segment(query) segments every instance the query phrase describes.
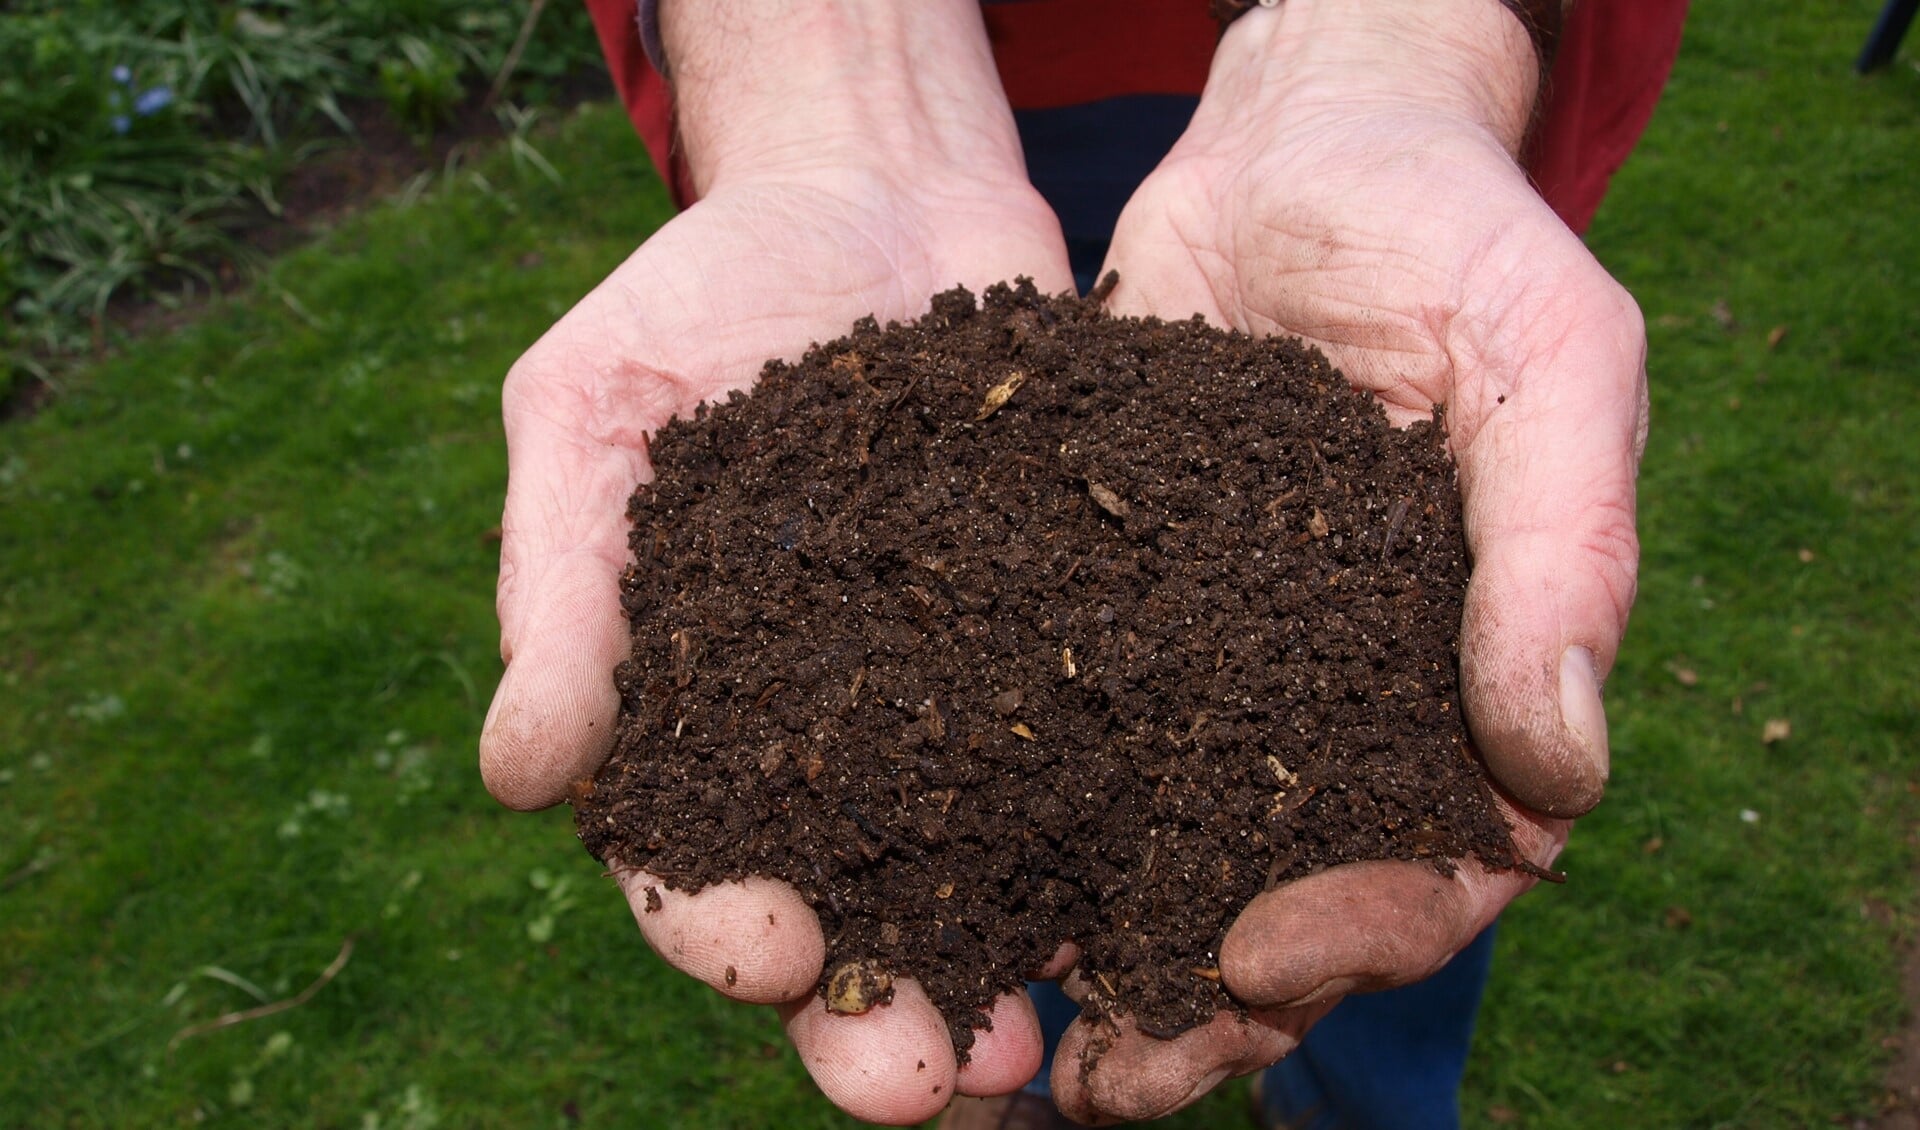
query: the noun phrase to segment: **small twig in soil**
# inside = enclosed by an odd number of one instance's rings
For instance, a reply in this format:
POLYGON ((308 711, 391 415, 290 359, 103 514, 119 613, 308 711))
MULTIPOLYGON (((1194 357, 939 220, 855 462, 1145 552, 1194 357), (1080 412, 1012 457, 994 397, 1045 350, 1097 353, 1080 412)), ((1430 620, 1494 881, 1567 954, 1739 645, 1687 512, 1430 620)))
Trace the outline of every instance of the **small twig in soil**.
POLYGON ((1556 884, 1564 884, 1568 881, 1566 874, 1542 867, 1527 860, 1521 859, 1514 862, 1514 869, 1536 879, 1556 884))
POLYGON ((1267 869, 1262 888, 1263 892, 1273 890, 1278 884, 1280 875, 1292 864, 1297 857, 1297 849, 1282 856, 1276 856, 1270 863, 1267 869))
POLYGON ((1097 306, 1103 305, 1116 287, 1119 277, 1117 271, 1109 270, 1088 293, 1087 300, 1097 306))
POLYGON ((1326 485, 1331 486, 1337 485, 1337 479, 1331 470, 1330 466, 1321 451, 1317 441, 1309 439, 1308 444, 1316 462, 1324 474, 1326 485))
POLYGON ((925 375, 924 369, 914 375, 899 395, 882 411, 879 422, 867 439, 867 452, 872 451, 895 413, 914 391, 925 375))
POLYGON ((180 1030, 169 1041, 168 1048, 170 1052, 182 1042, 220 1029, 277 1014, 305 1004, 322 988, 336 977, 346 965, 354 949, 354 939, 350 936, 345 939, 337 956, 308 987, 296 996, 249 1009, 225 1014, 212 1020, 180 1030))
POLYGON ((1385 562, 1390 559, 1393 543, 1406 517, 1410 503, 1408 498, 1404 497, 1396 501, 1390 513, 1388 527, 1384 537, 1381 560, 1385 562))

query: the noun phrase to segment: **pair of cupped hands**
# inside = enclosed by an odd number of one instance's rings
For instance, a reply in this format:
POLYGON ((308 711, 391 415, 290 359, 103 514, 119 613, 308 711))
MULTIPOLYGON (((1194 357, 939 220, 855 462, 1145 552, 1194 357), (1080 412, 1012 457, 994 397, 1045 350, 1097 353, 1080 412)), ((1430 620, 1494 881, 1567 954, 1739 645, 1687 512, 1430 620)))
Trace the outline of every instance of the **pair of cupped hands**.
MULTIPOLYGON (((1498 785, 1519 853, 1542 869, 1554 863, 1572 819, 1597 804, 1609 767, 1600 686, 1623 633, 1636 582, 1635 480, 1646 424, 1643 327, 1637 308, 1533 190, 1514 159, 1538 83, 1529 41, 1494 0, 1397 0, 1360 6, 1294 0, 1241 18, 1221 40, 1203 101, 1184 137, 1131 199, 1112 237, 1110 309, 1305 337, 1404 424, 1442 404, 1462 491, 1473 567, 1461 637, 1463 692, 1472 734, 1498 785)), ((506 670, 486 722, 480 756, 487 787, 515 809, 551 806, 606 757, 619 705, 610 672, 628 650, 617 580, 627 561, 625 499, 651 473, 646 437, 669 419, 752 382, 764 362, 842 333, 859 317, 915 318, 937 291, 1029 276, 1049 292, 1073 286, 1058 222, 1029 183, 974 3, 762 5, 748 21, 713 24, 725 1, 662 12, 682 136, 701 194, 560 321, 510 372, 503 394, 510 469, 498 603, 506 670)), ((1414 982, 1438 969, 1535 880, 1467 861, 1449 878, 1422 864, 1383 862, 1340 866, 1262 894, 1238 917, 1219 953, 1222 982, 1249 1010, 1163 1041, 1130 1028, 1083 1071, 1087 1026, 1074 1025, 1060 1046, 1051 1086, 1062 1112, 1086 1122, 1154 1117, 1193 1101, 1222 1080, 1276 1063, 1342 996, 1414 982)), ((804 1064, 830 1100, 864 1120, 908 1124, 934 1115, 951 1097, 1016 1091, 1037 1071, 1042 1037, 1025 994, 1000 997, 965 1066, 958 1066, 942 1019, 912 982, 897 982, 893 1003, 856 1017, 829 1014, 815 992, 825 952, 817 918, 790 887, 756 878, 688 895, 626 870, 619 882, 638 913, 657 884, 663 905, 635 918, 665 961, 735 999, 775 1006, 804 1064)), ((1039 976, 1069 976, 1071 946, 1039 976)))

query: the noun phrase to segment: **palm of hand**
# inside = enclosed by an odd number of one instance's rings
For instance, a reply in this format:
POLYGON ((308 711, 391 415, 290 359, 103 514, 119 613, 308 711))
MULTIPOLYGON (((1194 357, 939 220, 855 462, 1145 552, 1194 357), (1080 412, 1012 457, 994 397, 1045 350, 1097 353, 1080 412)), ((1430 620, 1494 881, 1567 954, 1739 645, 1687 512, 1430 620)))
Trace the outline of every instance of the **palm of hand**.
POLYGON ((545 654, 510 670, 483 739, 483 768, 494 793, 515 807, 538 807, 561 799, 569 781, 596 768, 605 746, 576 734, 579 714, 612 721, 605 667, 585 677, 575 655, 581 630, 617 659, 618 601, 610 596, 626 558, 624 503, 635 484, 651 477, 645 437, 674 416, 753 382, 766 358, 794 355, 807 344, 844 331, 858 316, 908 317, 935 291, 962 281, 977 287, 1018 272, 1068 277, 1051 214, 1017 200, 909 199, 877 183, 857 187, 783 184, 744 187, 706 199, 667 225, 576 306, 515 365, 502 394, 511 472, 504 518, 500 604, 504 652, 511 665, 533 647, 545 654), (594 683, 556 700, 518 692, 517 680, 546 680, 549 694, 582 680, 594 683))
MULTIPOLYGON (((625 502, 636 484, 651 478, 646 437, 670 418, 753 382, 764 362, 840 334, 860 316, 916 316, 934 293, 961 282, 975 288, 1024 272, 1051 289, 1071 285, 1056 221, 1035 196, 949 184, 906 193, 879 179, 858 182, 842 174, 719 191, 661 229, 555 326, 513 369, 502 395, 510 464, 498 600, 503 656, 509 663, 482 734, 482 771, 493 794, 513 807, 538 808, 562 799, 571 781, 591 775, 607 754, 619 705, 610 674, 628 648, 617 579, 628 560, 625 502)), ((858 1116, 898 1121, 928 1117, 959 1088, 993 1093, 1018 1087, 1038 1063, 1038 1037, 1025 999, 1002 1002, 999 1037, 983 1041, 966 1073, 957 1072, 943 1021, 910 985, 893 1006, 859 1018, 831 1018, 810 998, 825 954, 817 920, 791 889, 764 880, 725 886, 691 897, 668 892, 659 912, 646 912, 648 879, 629 872, 621 878, 645 936, 669 963, 742 1000, 780 1004, 793 1040, 828 1095, 858 1116)))
MULTIPOLYGON (((1544 867, 1559 853, 1569 825, 1536 809, 1577 816, 1599 798, 1589 763, 1566 747, 1565 729, 1595 725, 1576 705, 1563 711, 1558 657, 1574 646, 1609 664, 1633 594, 1633 475, 1645 427, 1643 345, 1637 309, 1537 195, 1492 137, 1431 114, 1376 111, 1296 130, 1267 129, 1263 149, 1247 157, 1184 141, 1138 192, 1118 225, 1109 264, 1121 273, 1113 304, 1118 312, 1203 317, 1253 334, 1292 333, 1319 345, 1356 386, 1375 392, 1398 424, 1425 417, 1440 403, 1458 463, 1475 566, 1462 642, 1465 703, 1478 742, 1500 784, 1520 800, 1504 804, 1521 856, 1544 867)), ((1186 1104, 1224 1077, 1260 1068, 1288 1053, 1311 1023, 1344 994, 1411 982, 1436 970, 1534 880, 1469 864, 1447 880, 1421 865, 1382 863, 1337 868, 1262 896, 1238 920, 1221 952, 1223 974, 1239 999, 1257 1005, 1254 1025, 1221 1020, 1166 1045, 1125 1037, 1084 1075, 1078 1062, 1087 1034, 1071 1032, 1056 1062, 1054 1089, 1063 1110, 1080 1117, 1151 1117, 1186 1104)))

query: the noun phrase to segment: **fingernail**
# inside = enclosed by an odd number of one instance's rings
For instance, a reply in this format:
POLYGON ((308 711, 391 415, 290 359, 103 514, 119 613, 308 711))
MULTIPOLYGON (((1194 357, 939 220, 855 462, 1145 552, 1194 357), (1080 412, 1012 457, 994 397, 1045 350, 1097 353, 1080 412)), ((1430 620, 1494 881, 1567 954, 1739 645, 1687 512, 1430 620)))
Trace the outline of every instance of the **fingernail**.
POLYGON ((1607 726, 1594 657, 1586 647, 1574 646, 1563 651, 1560 666, 1560 704, 1563 723, 1576 744, 1589 760, 1599 780, 1607 778, 1609 762, 1607 726))

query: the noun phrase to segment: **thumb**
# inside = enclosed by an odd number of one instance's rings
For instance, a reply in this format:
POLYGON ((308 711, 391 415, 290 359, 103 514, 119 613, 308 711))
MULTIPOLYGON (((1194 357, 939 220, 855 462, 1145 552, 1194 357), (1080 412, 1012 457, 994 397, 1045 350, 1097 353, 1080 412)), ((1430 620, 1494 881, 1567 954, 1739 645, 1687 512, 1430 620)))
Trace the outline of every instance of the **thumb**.
POLYGON ((480 768, 488 790, 506 806, 524 810, 546 807, 563 800, 571 783, 595 772, 610 750, 620 702, 612 671, 628 655, 629 633, 620 604, 619 577, 627 559, 625 504, 635 485, 652 477, 641 434, 611 436, 571 426, 540 379, 510 375, 503 397, 510 471, 502 531, 502 557, 497 599, 505 671, 485 721, 480 742, 480 768))
POLYGON ((1644 327, 1634 301, 1590 259, 1569 272, 1530 324, 1555 327, 1544 343, 1515 351, 1517 378, 1500 398, 1483 391, 1475 428, 1457 453, 1473 566, 1462 629, 1462 687, 1469 724, 1490 771, 1523 805, 1554 817, 1577 817, 1598 804, 1610 770, 1601 682, 1616 656, 1636 587, 1635 477, 1646 426, 1644 327))

